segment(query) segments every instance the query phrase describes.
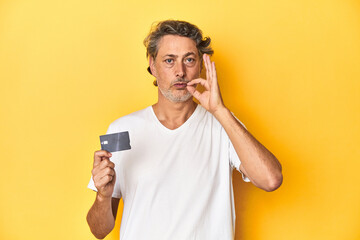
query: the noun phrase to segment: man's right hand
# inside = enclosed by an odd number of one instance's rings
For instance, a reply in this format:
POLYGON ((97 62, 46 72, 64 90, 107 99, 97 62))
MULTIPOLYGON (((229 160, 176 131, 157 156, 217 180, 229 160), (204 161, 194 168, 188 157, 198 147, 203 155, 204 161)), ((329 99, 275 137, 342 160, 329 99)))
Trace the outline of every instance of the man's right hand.
POLYGON ((92 172, 92 176, 93 178, 94 184, 98 191, 98 196, 102 198, 111 198, 114 188, 116 178, 115 169, 114 171, 115 164, 108 159, 113 155, 109 152, 104 150, 99 150, 94 153, 94 160, 92 172))
POLYGON ((113 194, 116 176, 114 170, 115 164, 108 159, 113 155, 109 152, 104 150, 99 150, 94 153, 94 162, 92 172, 92 176, 94 184, 98 191, 95 202, 90 209, 87 215, 87 221, 91 230, 95 237, 102 239, 111 232, 114 227, 115 223, 115 218, 119 200, 120 199, 112 198, 112 194, 113 194))

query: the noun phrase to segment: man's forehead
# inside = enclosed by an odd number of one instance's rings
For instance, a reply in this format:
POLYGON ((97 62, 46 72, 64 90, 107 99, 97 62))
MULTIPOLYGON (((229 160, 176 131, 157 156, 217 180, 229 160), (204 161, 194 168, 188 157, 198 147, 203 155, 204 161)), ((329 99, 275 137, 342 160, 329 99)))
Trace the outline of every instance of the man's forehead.
POLYGON ((198 51, 196 46, 196 42, 192 39, 191 38, 174 35, 164 35, 159 42, 158 47, 158 55, 164 56, 165 55, 184 55, 189 53, 190 52, 195 53, 193 54, 198 55, 198 51))

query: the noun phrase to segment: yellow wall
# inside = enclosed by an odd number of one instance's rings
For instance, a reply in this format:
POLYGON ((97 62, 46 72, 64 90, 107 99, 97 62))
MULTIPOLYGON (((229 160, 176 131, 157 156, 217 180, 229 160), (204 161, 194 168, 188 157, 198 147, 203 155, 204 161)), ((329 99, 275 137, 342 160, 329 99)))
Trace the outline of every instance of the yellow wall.
MULTIPOLYGON (((156 102, 157 90, 152 85, 153 78, 146 72, 147 62, 142 41, 148 32, 152 22, 169 18, 186 20, 196 24, 212 37, 218 76, 226 105, 242 120, 253 134, 276 155, 283 165, 284 183, 280 189, 272 193, 266 193, 249 184, 242 183, 238 174, 234 174, 237 216, 236 239, 267 240, 341 239, 350 240, 360 239, 359 225, 360 219, 360 162, 360 1, 342 0, 314 1, 309 0, 257 1, 157 1, 71 0, 49 1, 1 0, 0 5, 0 137, 1 153, 0 178, 0 239, 12 240, 29 239, 93 239, 84 218, 96 195, 86 187, 91 174, 93 152, 99 148, 98 136, 105 133, 109 123, 119 117, 156 102)), ((106 239, 118 239, 119 230, 114 230, 106 239)), ((119 216, 116 227, 121 226, 119 216)))

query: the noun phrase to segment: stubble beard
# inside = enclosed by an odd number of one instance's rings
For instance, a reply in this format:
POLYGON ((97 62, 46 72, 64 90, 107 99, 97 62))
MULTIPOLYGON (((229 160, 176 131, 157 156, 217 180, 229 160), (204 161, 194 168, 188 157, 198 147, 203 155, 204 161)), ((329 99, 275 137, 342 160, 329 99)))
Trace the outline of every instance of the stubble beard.
POLYGON ((191 98, 192 96, 192 95, 187 89, 181 90, 174 90, 177 91, 186 91, 186 94, 178 96, 177 96, 172 92, 171 87, 176 83, 185 83, 190 82, 182 78, 178 78, 180 79, 177 79, 171 83, 170 88, 166 89, 161 88, 160 85, 158 87, 160 91, 164 97, 172 102, 178 103, 181 102, 185 102, 191 98))

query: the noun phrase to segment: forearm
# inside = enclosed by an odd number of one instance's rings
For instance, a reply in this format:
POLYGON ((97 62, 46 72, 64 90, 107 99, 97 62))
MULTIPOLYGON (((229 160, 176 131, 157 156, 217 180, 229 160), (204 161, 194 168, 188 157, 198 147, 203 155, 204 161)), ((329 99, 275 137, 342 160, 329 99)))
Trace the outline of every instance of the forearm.
POLYGON ((282 170, 281 165, 274 155, 269 151, 248 132, 231 113, 228 109, 225 107, 214 113, 215 116, 224 128, 228 135, 241 162, 242 168, 245 170, 246 174, 253 183, 256 186, 267 191, 272 191, 278 188, 282 182, 282 170))
POLYGON ((101 239, 102 239, 111 232, 114 227, 115 223, 115 219, 113 215, 112 208, 111 203, 112 205, 111 197, 106 199, 102 198, 97 194, 96 199, 94 203, 90 209, 87 215, 87 221, 92 233, 93 233, 96 238, 101 239))

